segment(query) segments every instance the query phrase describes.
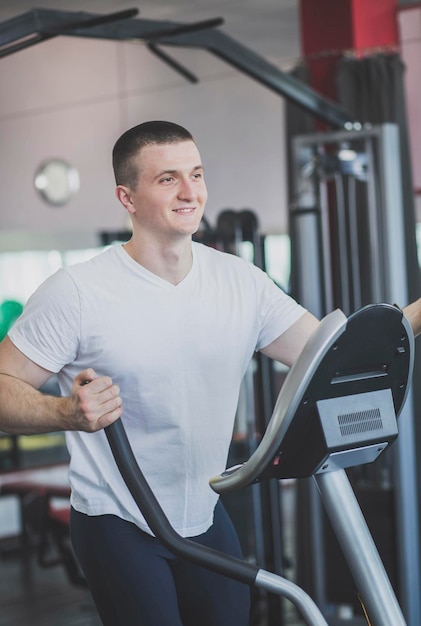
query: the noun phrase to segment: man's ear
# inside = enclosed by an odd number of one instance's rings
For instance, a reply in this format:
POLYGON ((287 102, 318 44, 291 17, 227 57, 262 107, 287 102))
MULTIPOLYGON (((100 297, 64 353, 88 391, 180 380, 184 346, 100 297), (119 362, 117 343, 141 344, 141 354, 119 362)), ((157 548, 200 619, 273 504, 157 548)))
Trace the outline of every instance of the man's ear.
POLYGON ((135 209, 132 201, 131 192, 128 187, 122 185, 118 185, 115 190, 115 194, 117 198, 126 210, 130 213, 135 213, 135 209))

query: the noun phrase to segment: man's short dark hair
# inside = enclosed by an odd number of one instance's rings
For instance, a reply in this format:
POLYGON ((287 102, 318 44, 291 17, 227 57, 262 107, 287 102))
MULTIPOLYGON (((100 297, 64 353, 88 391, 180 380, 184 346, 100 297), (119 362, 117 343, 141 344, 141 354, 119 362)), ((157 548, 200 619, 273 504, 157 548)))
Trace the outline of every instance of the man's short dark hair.
POLYGON ((123 185, 135 189, 139 174, 138 168, 139 168, 138 156, 142 148, 148 145, 159 144, 178 143, 184 141, 194 141, 190 132, 180 125, 166 121, 150 121, 138 125, 126 131, 117 141, 114 146, 112 154, 112 160, 115 179, 117 185, 123 185))

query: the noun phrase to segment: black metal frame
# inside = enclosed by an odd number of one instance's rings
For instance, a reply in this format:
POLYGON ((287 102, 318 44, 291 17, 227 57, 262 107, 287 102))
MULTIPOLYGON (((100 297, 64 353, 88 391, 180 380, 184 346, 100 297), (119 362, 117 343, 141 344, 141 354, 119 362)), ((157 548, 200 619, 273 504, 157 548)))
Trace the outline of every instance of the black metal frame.
POLYGON ((192 82, 197 82, 194 76, 159 50, 158 45, 205 49, 279 95, 287 98, 311 114, 327 123, 334 128, 351 130, 356 122, 337 104, 318 93, 313 89, 287 73, 283 72, 264 58, 216 28, 223 22, 222 17, 191 24, 183 24, 169 21, 133 19, 137 12, 137 8, 106 15, 100 15, 91 13, 62 11, 43 9, 34 9, 0 24, 0 57, 11 54, 35 44, 60 35, 117 40, 144 40, 153 52, 192 82))

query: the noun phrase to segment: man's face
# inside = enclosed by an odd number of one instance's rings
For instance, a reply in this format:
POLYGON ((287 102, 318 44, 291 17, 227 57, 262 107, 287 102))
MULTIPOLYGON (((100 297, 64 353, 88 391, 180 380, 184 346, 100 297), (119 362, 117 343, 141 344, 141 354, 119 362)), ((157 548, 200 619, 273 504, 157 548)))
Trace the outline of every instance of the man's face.
POLYGON ((207 190, 205 185, 203 168, 198 150, 193 141, 183 141, 175 144, 156 144, 144 147, 141 151, 138 164, 139 168, 139 175, 136 188, 130 192, 133 208, 132 215, 133 219, 141 227, 142 231, 149 230, 151 235, 166 238, 170 237, 187 235, 191 236, 199 228, 207 198, 207 190))

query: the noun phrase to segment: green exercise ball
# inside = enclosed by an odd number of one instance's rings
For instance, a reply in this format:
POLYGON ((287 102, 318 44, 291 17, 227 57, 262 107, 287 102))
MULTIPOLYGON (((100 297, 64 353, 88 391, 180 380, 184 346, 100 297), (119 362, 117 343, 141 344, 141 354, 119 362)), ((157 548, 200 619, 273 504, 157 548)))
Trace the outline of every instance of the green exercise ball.
POLYGON ((16 320, 21 314, 23 309, 23 305, 19 302, 14 300, 4 300, 0 305, 0 340, 2 340, 6 335, 8 331, 16 320))

